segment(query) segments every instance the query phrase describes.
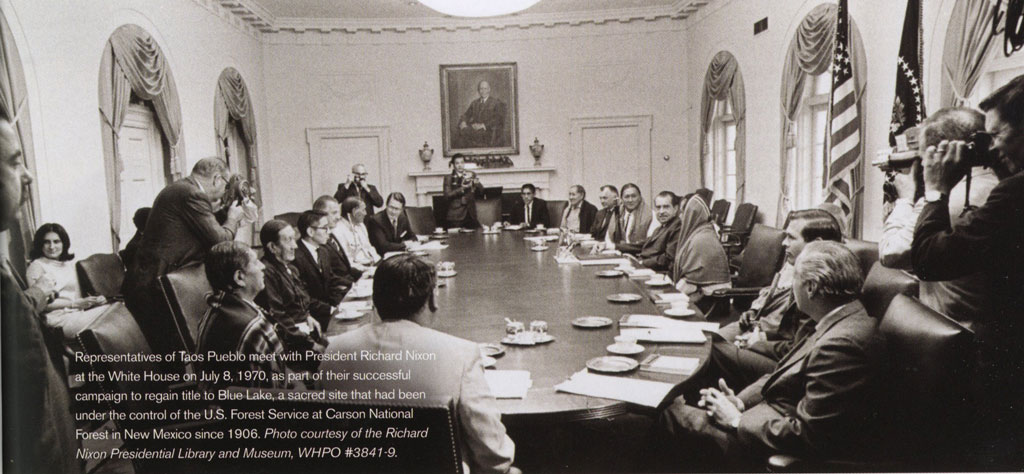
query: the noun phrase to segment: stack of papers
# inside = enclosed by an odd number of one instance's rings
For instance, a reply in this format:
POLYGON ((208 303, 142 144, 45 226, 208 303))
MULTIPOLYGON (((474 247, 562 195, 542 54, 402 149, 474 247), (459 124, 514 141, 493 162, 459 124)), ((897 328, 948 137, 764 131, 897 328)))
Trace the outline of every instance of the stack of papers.
POLYGON ((656 354, 652 354, 641 362, 640 366, 640 370, 645 371, 671 374, 682 375, 691 375, 698 367, 700 360, 696 358, 687 357, 671 356, 656 354))
POLYGON ((585 266, 598 265, 617 265, 615 266, 627 265, 630 263, 628 259, 622 258, 587 258, 585 259, 581 259, 580 263, 585 266))
POLYGON ((670 304, 676 301, 689 301, 689 296, 685 293, 659 293, 655 302, 654 300, 655 304, 670 304))
POLYGON ((559 235, 540 235, 538 236, 527 236, 523 239, 529 241, 539 244, 549 241, 559 241, 559 235))
POLYGON ((658 315, 642 314, 628 314, 619 319, 619 327, 659 328, 663 329, 672 328, 696 329, 702 331, 717 331, 720 323, 708 322, 682 321, 658 315))
POLYGON ((654 270, 646 268, 637 268, 629 272, 629 278, 634 279, 645 278, 654 276, 656 273, 654 270))
POLYGON ((525 370, 485 370, 484 373, 492 395, 496 398, 516 398, 521 399, 525 397, 532 384, 530 372, 525 370))
POLYGON ((639 341, 661 343, 704 343, 707 337, 701 330, 695 327, 673 327, 669 328, 620 328, 620 335, 631 337, 639 341))
POLYGON ((569 380, 555 386, 555 390, 575 394, 619 400, 649 407, 656 407, 672 388, 674 384, 636 379, 592 374, 584 370, 573 374, 569 380))

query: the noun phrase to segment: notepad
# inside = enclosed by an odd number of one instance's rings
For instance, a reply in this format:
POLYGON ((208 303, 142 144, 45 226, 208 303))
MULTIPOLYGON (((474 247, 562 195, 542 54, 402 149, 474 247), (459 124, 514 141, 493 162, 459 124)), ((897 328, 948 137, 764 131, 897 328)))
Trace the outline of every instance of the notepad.
POLYGON ((694 327, 684 328, 685 327, 671 328, 620 328, 620 334, 641 341, 660 343, 705 343, 706 337, 702 331, 694 327))
POLYGON ((525 397, 532 384, 530 372, 525 370, 485 370, 484 374, 490 389, 492 395, 496 398, 516 398, 521 399, 525 397))
POLYGON ((640 363, 640 370, 652 372, 680 375, 690 375, 696 370, 700 362, 698 358, 672 356, 657 354, 651 354, 640 363))
POLYGON ((668 383, 621 377, 598 375, 583 370, 574 374, 566 381, 556 385, 555 389, 559 391, 589 396, 613 399, 650 407, 657 407, 674 385, 668 383))
POLYGON ((580 263, 585 266, 600 265, 613 265, 617 266, 626 265, 630 263, 628 259, 620 258, 607 258, 603 259, 588 259, 580 260, 580 263))

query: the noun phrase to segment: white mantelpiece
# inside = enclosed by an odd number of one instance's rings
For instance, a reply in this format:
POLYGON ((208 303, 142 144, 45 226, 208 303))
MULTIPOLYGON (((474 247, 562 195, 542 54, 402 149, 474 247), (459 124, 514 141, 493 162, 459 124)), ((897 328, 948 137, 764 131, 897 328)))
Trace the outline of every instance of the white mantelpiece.
MULTIPOLYGON (((546 198, 550 187, 551 177, 557 169, 553 167, 525 167, 521 168, 496 168, 486 169, 480 168, 471 170, 476 173, 485 187, 491 187, 502 186, 505 190, 518 189, 525 183, 532 183, 537 187, 539 197, 546 198)), ((429 170, 423 171, 410 172, 409 175, 415 182, 418 206, 430 206, 432 202, 431 196, 441 194, 443 190, 443 176, 450 174, 450 170, 429 170)))

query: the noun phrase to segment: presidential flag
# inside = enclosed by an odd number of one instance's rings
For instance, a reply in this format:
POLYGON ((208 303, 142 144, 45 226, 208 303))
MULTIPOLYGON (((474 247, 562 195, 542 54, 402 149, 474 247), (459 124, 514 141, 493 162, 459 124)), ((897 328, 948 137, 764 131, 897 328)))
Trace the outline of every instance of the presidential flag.
POLYGON ((926 115, 923 96, 922 63, 921 56, 922 46, 920 22, 921 18, 921 5, 920 0, 908 0, 897 64, 896 88, 889 133, 889 140, 890 146, 896 146, 896 137, 908 129, 921 123, 926 115))
MULTIPOLYGON (((847 0, 839 0, 837 13, 836 35, 833 54, 829 133, 830 139, 827 188, 828 194, 826 201, 840 206, 848 224, 852 224, 855 212, 856 197, 860 190, 860 177, 863 147, 861 139, 861 119, 859 113, 859 99, 850 53, 850 26, 848 13, 847 0)), ((853 225, 848 225, 847 229, 854 229, 853 225)))

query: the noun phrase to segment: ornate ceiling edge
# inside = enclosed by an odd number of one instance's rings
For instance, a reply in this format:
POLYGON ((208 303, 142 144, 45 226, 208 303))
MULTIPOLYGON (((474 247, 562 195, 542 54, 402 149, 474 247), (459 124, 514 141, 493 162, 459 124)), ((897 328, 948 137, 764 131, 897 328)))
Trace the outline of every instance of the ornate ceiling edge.
POLYGON ((479 19, 438 18, 380 19, 304 18, 276 17, 252 0, 193 0, 201 3, 219 2, 221 8, 230 12, 260 33, 276 33, 284 31, 299 33, 311 32, 330 33, 334 32, 351 33, 366 32, 370 33, 420 31, 424 32, 439 31, 453 32, 463 30, 475 31, 487 29, 500 30, 517 28, 522 29, 537 27, 577 26, 586 24, 627 23, 637 21, 679 20, 688 18, 713 0, 679 0, 667 6, 547 14, 528 14, 479 19))
POLYGON ((258 40, 261 40, 263 31, 259 26, 261 23, 250 15, 245 13, 228 7, 229 2, 222 0, 193 0, 193 2, 204 8, 212 14, 236 29, 258 40))

